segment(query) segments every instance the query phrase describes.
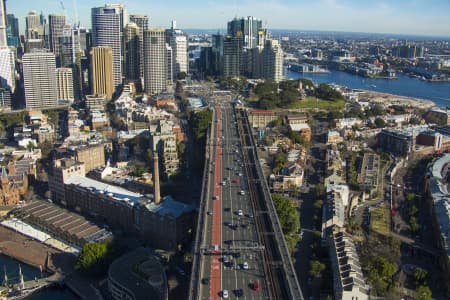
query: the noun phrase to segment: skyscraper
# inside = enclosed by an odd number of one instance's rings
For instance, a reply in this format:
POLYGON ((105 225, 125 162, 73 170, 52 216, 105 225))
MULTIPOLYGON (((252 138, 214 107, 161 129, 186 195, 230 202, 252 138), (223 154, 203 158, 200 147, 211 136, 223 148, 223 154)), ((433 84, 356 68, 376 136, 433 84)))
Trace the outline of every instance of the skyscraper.
POLYGON ((113 50, 109 47, 92 47, 90 53, 91 65, 91 93, 95 95, 98 94, 102 94, 106 95, 107 99, 110 100, 112 99, 112 95, 114 91, 113 64, 113 50))
POLYGON ((20 44, 19 35, 19 27, 18 18, 15 18, 14 14, 7 14, 7 28, 6 26, 7 42, 8 46, 12 46, 18 48, 19 48, 20 44))
POLYGON ((56 69, 57 91, 57 99, 60 100, 64 100, 72 102, 74 101, 73 76, 72 69, 70 68, 58 68, 56 69))
POLYGON ((45 52, 33 52, 24 54, 22 58, 26 105, 26 109, 41 109, 57 106, 56 77, 56 65, 55 56, 53 53, 45 52))
POLYGON ((38 15, 36 11, 32 11, 30 12, 29 12, 25 19, 26 21, 26 29, 25 36, 26 34, 26 39, 34 39, 38 38, 37 33, 42 25, 40 16, 38 15))
POLYGON ((14 52, 9 47, 3 46, 5 47, 0 47, 0 87, 1 91, 0 100, 0 109, 11 109, 11 95, 15 90, 15 73, 14 75, 15 67, 15 57, 14 52))
POLYGON ((181 72, 188 73, 188 65, 187 42, 187 37, 181 30, 176 28, 176 22, 172 20, 172 27, 166 31, 166 35, 168 43, 172 49, 172 64, 173 68, 172 69, 173 76, 177 76, 181 72))
POLYGON ((225 36, 223 42, 223 70, 224 76, 237 76, 241 74, 242 67, 242 37, 225 36))
POLYGON ((212 54, 213 74, 215 75, 219 75, 223 74, 223 53, 224 47, 223 43, 224 39, 223 35, 219 34, 214 34, 216 35, 212 35, 212 54))
POLYGON ((173 82, 174 77, 174 73, 173 72, 175 68, 174 67, 174 56, 172 47, 167 43, 166 44, 166 54, 167 62, 166 66, 167 72, 167 76, 166 78, 168 82, 173 82))
POLYGON ((132 22, 136 24, 139 28, 139 58, 138 56, 139 61, 139 63, 138 61, 139 67, 140 77, 143 78, 144 76, 144 63, 143 59, 144 55, 144 49, 143 45, 144 37, 144 31, 148 29, 148 20, 149 22, 148 16, 142 15, 130 15, 130 22, 132 22))
POLYGON ((159 93, 165 90, 167 85, 166 81, 167 75, 167 53, 165 31, 164 29, 151 29, 144 31, 144 79, 145 91, 150 94, 154 94, 159 93))
POLYGON ((68 25, 64 25, 61 35, 58 37, 59 55, 59 65, 62 67, 70 67, 74 64, 75 60, 75 54, 77 50, 77 44, 75 40, 74 40, 72 28, 68 25))
POLYGON ((139 35, 140 29, 135 23, 131 22, 126 25, 125 30, 125 75, 126 79, 135 82, 140 79, 140 52, 139 45, 140 47, 139 39, 139 35))
POLYGON ((262 52, 263 70, 263 78, 271 79, 277 82, 281 81, 283 78, 283 51, 280 44, 278 40, 267 39, 265 43, 265 46, 262 52))
POLYGON ((7 28, 9 27, 10 36, 19 37, 19 25, 18 18, 16 18, 14 14, 7 14, 7 28))
POLYGON ((59 60, 60 52, 60 46, 59 42, 60 42, 59 38, 63 36, 64 26, 65 28, 66 22, 66 18, 64 15, 60 15, 50 14, 49 17, 49 37, 50 49, 55 55, 57 59, 58 60, 59 60))
POLYGON ((124 10, 122 5, 108 4, 103 7, 96 7, 91 9, 92 25, 92 43, 94 47, 109 47, 112 49, 113 63, 113 71, 114 89, 121 85, 122 81, 123 55, 123 32, 124 10))
POLYGON ((262 28, 262 21, 251 16, 249 16, 246 18, 234 19, 228 23, 228 35, 235 37, 241 36, 243 39, 243 49, 249 49, 254 48, 258 43, 258 33, 262 28))
POLYGON ((7 42, 6 25, 6 11, 5 4, 4 0, 0 0, 0 47, 3 46, 7 46, 7 42))

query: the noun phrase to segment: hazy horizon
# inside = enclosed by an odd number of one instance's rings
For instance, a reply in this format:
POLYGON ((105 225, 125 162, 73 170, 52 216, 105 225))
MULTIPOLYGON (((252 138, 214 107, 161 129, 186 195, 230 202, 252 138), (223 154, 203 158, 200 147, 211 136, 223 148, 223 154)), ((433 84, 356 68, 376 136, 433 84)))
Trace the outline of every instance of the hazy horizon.
POLYGON ((65 8, 65 12, 59 1, 42 0, 26 1, 14 1, 10 0, 6 3, 7 13, 11 13, 19 18, 20 33, 24 32, 25 23, 24 18, 29 11, 43 12, 46 17, 51 13, 66 13, 71 24, 75 23, 77 16, 82 26, 90 29, 90 13, 92 7, 102 6, 106 3, 123 3, 129 14, 144 14, 149 16, 149 27, 169 27, 172 19, 176 20, 179 28, 212 30, 223 29, 228 21, 236 17, 253 16, 262 20, 269 29, 284 30, 339 32, 349 32, 438 37, 450 37, 450 1, 442 0, 399 0, 395 1, 377 0, 360 1, 356 0, 319 0, 315 1, 297 0, 257 0, 227 1, 219 0, 205 1, 193 0, 189 2, 178 0, 172 0, 156 3, 132 0, 124 1, 116 1, 94 0, 86 1, 69 0, 61 1, 65 8))

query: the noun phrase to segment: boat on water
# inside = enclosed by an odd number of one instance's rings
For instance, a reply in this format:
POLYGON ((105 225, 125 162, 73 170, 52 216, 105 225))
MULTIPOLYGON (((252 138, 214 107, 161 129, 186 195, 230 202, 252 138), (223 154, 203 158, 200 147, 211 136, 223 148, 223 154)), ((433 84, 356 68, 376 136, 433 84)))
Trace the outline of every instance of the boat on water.
POLYGON ((8 277, 6 272, 6 268, 4 265, 4 277, 3 284, 4 290, 1 291, 0 295, 0 299, 17 300, 25 299, 30 295, 41 288, 41 286, 36 286, 28 288, 25 288, 25 283, 23 275, 20 264, 19 266, 19 282, 16 286, 8 284, 8 277))

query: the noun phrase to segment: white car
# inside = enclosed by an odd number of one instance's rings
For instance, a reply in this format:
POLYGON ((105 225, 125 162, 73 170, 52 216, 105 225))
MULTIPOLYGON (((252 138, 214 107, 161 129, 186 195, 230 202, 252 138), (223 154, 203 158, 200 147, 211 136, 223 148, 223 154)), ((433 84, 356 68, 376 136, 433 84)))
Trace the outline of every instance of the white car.
POLYGON ((245 195, 245 191, 242 190, 238 193, 241 195, 245 195))
POLYGON ((243 211, 242 210, 238 210, 237 214, 239 215, 237 216, 243 216, 243 211))
POLYGON ((222 293, 222 297, 226 299, 230 296, 229 295, 228 290, 223 290, 222 293))
POLYGON ((243 269, 248 270, 249 268, 249 266, 247 262, 244 262, 243 265, 243 269))

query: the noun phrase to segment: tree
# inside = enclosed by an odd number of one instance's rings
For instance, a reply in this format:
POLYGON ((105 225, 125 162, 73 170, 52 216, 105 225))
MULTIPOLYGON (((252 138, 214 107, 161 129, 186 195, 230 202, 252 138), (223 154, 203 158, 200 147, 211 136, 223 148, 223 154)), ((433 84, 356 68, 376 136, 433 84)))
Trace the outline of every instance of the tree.
POLYGON ((427 280, 428 276, 428 272, 424 269, 420 268, 416 268, 413 273, 413 277, 417 287, 425 284, 427 280))
POLYGON ((51 142, 47 140, 45 140, 45 141, 39 144, 38 147, 39 148, 41 149, 42 157, 44 159, 46 159, 49 155, 51 152, 53 148, 53 146, 51 142))
POLYGON ((310 262, 310 267, 309 274, 314 277, 316 277, 316 278, 321 276, 326 267, 325 264, 324 264, 317 260, 314 260, 310 262))
POLYGON ((321 83, 315 90, 315 95, 316 97, 321 99, 333 101, 341 99, 343 99, 343 97, 341 93, 333 88, 329 85, 324 83, 321 83))
POLYGON ((267 135, 265 135, 264 138, 264 144, 267 146, 271 146, 275 141, 275 140, 267 135))
POLYGON ((368 269, 368 280, 372 285, 378 293, 382 294, 388 291, 392 284, 392 277, 395 273, 397 269, 397 266, 383 257, 373 257, 369 260, 368 269))
POLYGON ((184 72, 179 72, 177 75, 177 79, 180 80, 181 80, 185 79, 187 75, 186 72, 182 71, 184 72))
POLYGON ((420 225, 417 222, 417 220, 415 216, 411 216, 409 222, 411 232, 414 234, 418 233, 420 229, 420 225))
POLYGON ((316 210, 318 210, 322 209, 323 205, 323 200, 317 199, 314 203, 313 205, 316 210))
POLYGON ((288 157, 287 154, 281 151, 277 153, 274 158, 274 172, 278 173, 285 165, 287 161, 288 157))
POLYGON ((418 295, 418 300, 431 300, 432 298, 432 293, 429 287, 425 285, 421 285, 416 288, 416 291, 418 295))
POLYGON ((415 198, 415 194, 413 193, 407 193, 406 198, 409 202, 413 201, 415 198))
POLYGON ((378 128, 382 128, 386 127, 386 122, 381 118, 376 118, 374 122, 376 127, 378 128))
POLYGON ((97 275, 104 271, 105 267, 107 267, 106 263, 106 259, 108 252, 108 247, 106 243, 86 243, 83 247, 77 260, 75 263, 75 270, 83 273, 97 275))
POLYGON ((320 184, 316 184, 315 189, 315 196, 318 197, 322 197, 325 193, 325 188, 323 184, 319 183, 320 184))
POLYGON ((278 217, 280 221, 283 232, 286 235, 297 233, 300 227, 300 223, 299 219, 300 219, 298 211, 292 204, 290 200, 282 196, 277 194, 273 194, 272 199, 277 212, 278 217))
POLYGON ((376 116, 385 115, 386 113, 384 107, 380 104, 376 104, 372 107, 371 111, 374 116, 376 116))

